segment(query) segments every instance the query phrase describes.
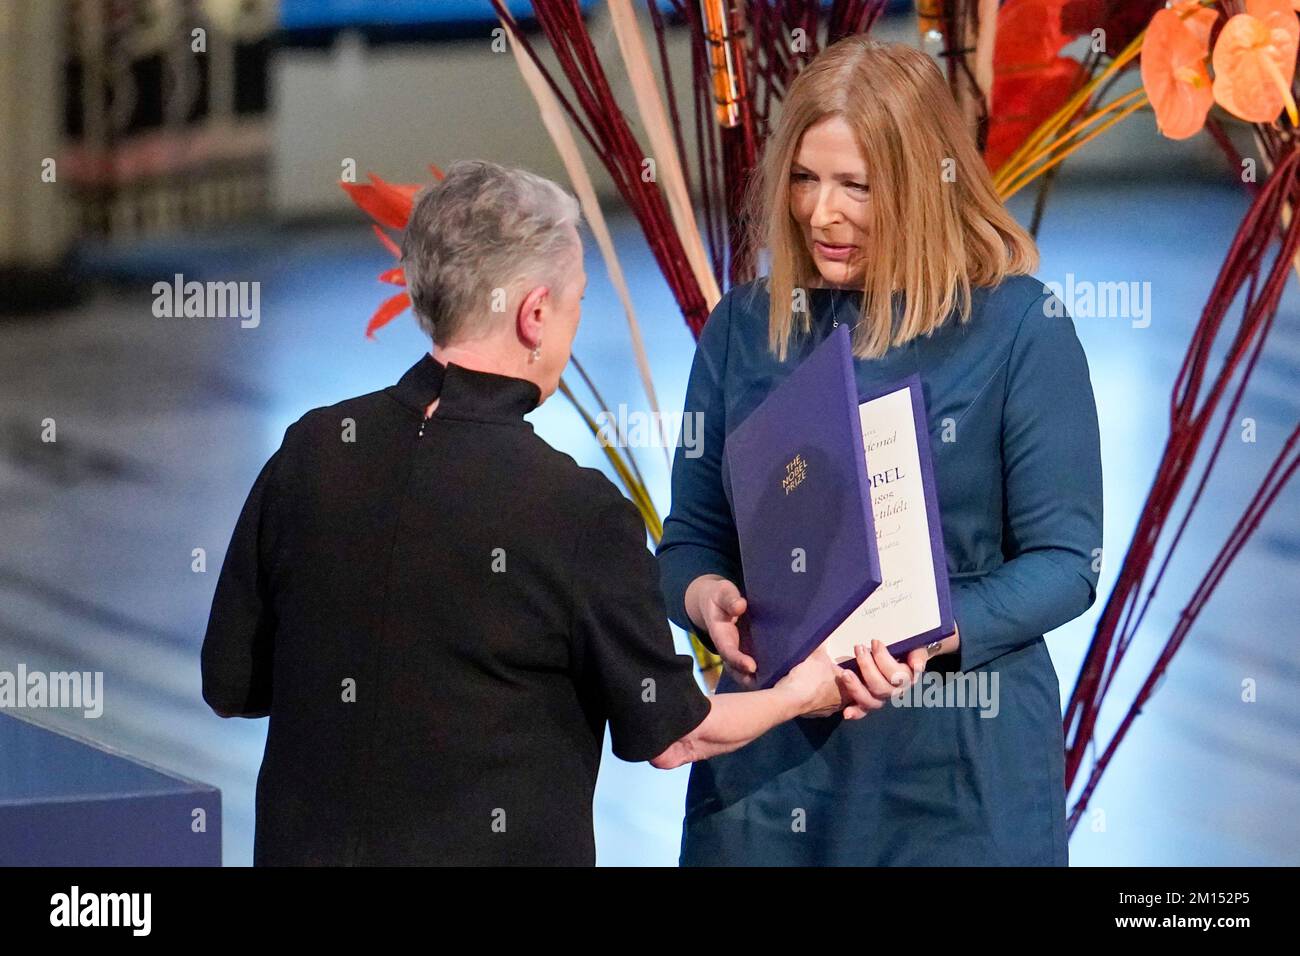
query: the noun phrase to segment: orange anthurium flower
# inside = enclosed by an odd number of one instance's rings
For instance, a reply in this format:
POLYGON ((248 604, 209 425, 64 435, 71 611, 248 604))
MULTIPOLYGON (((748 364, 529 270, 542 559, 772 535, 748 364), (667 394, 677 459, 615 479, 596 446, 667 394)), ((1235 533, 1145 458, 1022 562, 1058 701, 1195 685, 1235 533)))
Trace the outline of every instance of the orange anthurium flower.
POLYGON ((1215 45, 1212 60, 1215 72, 1213 94, 1216 101, 1228 111, 1248 122, 1273 122, 1285 106, 1292 125, 1300 126, 1291 86, 1295 71, 1297 47, 1300 42, 1300 23, 1292 6, 1293 0, 1247 0, 1246 13, 1231 17, 1224 26, 1215 45))
MULTIPOLYGON (((1204 55, 1209 55, 1211 30, 1219 16, 1219 11, 1212 7, 1206 7, 1198 0, 1180 0, 1172 5, 1172 11, 1182 19, 1184 25, 1197 37, 1204 55)), ((1293 0, 1299 4, 1300 0, 1293 0)))
POLYGON ((1142 83, 1153 108, 1160 133, 1171 139, 1186 139, 1200 130, 1214 101, 1210 78, 1206 65, 1210 29, 1216 15, 1210 10, 1209 22, 1205 24, 1200 11, 1192 12, 1185 21, 1177 8, 1164 8, 1154 15, 1144 37, 1140 62, 1142 83))

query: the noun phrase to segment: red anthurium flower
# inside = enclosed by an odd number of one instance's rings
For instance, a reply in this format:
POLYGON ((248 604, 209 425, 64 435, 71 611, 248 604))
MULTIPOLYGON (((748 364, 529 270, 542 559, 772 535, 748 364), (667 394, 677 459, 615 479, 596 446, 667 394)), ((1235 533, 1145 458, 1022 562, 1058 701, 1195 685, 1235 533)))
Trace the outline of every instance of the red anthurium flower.
POLYGON ((1065 101, 1079 88, 1084 76, 1082 64, 1075 60, 1062 57, 1047 65, 1028 71, 995 75, 993 91, 994 109, 990 122, 984 157, 988 168, 995 171, 1016 151, 1029 135, 1062 106, 1065 101))
POLYGON ((1006 68, 1044 66, 1055 60, 1062 48, 1072 38, 1062 29, 1062 11, 1066 0, 1009 0, 998 10, 995 56, 996 66, 1006 68))
POLYGON ((995 45, 992 107, 985 150, 985 162, 992 171, 998 169, 1038 126, 1055 112, 1083 81, 1083 66, 1076 60, 1060 56, 1059 51, 1072 39, 1060 25, 1064 0, 1010 0, 999 9, 995 45))

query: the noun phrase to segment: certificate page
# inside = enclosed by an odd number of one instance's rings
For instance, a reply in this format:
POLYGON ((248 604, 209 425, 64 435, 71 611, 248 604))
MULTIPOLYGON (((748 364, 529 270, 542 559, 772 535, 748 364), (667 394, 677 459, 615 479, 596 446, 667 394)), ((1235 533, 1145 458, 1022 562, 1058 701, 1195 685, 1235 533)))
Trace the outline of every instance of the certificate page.
POLYGON ((941 620, 929 523, 910 388, 905 387, 859 405, 878 547, 882 584, 828 638, 823 646, 837 663, 852 658, 856 643, 869 647, 872 639, 878 639, 888 646, 939 627, 941 620))

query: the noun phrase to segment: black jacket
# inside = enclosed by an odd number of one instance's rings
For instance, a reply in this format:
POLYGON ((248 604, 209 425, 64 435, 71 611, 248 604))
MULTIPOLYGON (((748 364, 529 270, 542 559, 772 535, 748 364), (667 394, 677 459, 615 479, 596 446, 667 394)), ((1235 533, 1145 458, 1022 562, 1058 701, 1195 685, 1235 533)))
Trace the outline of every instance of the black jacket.
POLYGON ((256 797, 255 864, 592 864, 595 858, 591 808, 605 725, 609 723, 615 755, 632 762, 652 758, 702 722, 710 705, 693 680, 691 658, 675 654, 642 518, 604 475, 547 446, 522 416, 537 406, 541 391, 530 381, 441 364, 427 354, 392 387, 307 413, 286 431, 282 445, 262 469, 242 510, 218 582, 202 652, 203 698, 222 716, 271 717, 256 797), (423 411, 436 396, 440 404, 426 423, 423 411))

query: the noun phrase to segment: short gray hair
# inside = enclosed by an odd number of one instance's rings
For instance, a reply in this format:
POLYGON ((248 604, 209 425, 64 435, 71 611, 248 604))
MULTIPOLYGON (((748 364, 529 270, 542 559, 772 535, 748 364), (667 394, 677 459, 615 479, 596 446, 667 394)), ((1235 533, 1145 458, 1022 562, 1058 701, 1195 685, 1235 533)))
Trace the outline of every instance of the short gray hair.
POLYGON ((576 199, 557 184, 528 171, 479 160, 466 160, 450 164, 443 179, 418 192, 402 242, 401 264, 417 321, 438 346, 487 333, 493 290, 503 289, 508 297, 522 282, 557 285, 576 247, 567 227, 581 225, 581 209, 576 199))

